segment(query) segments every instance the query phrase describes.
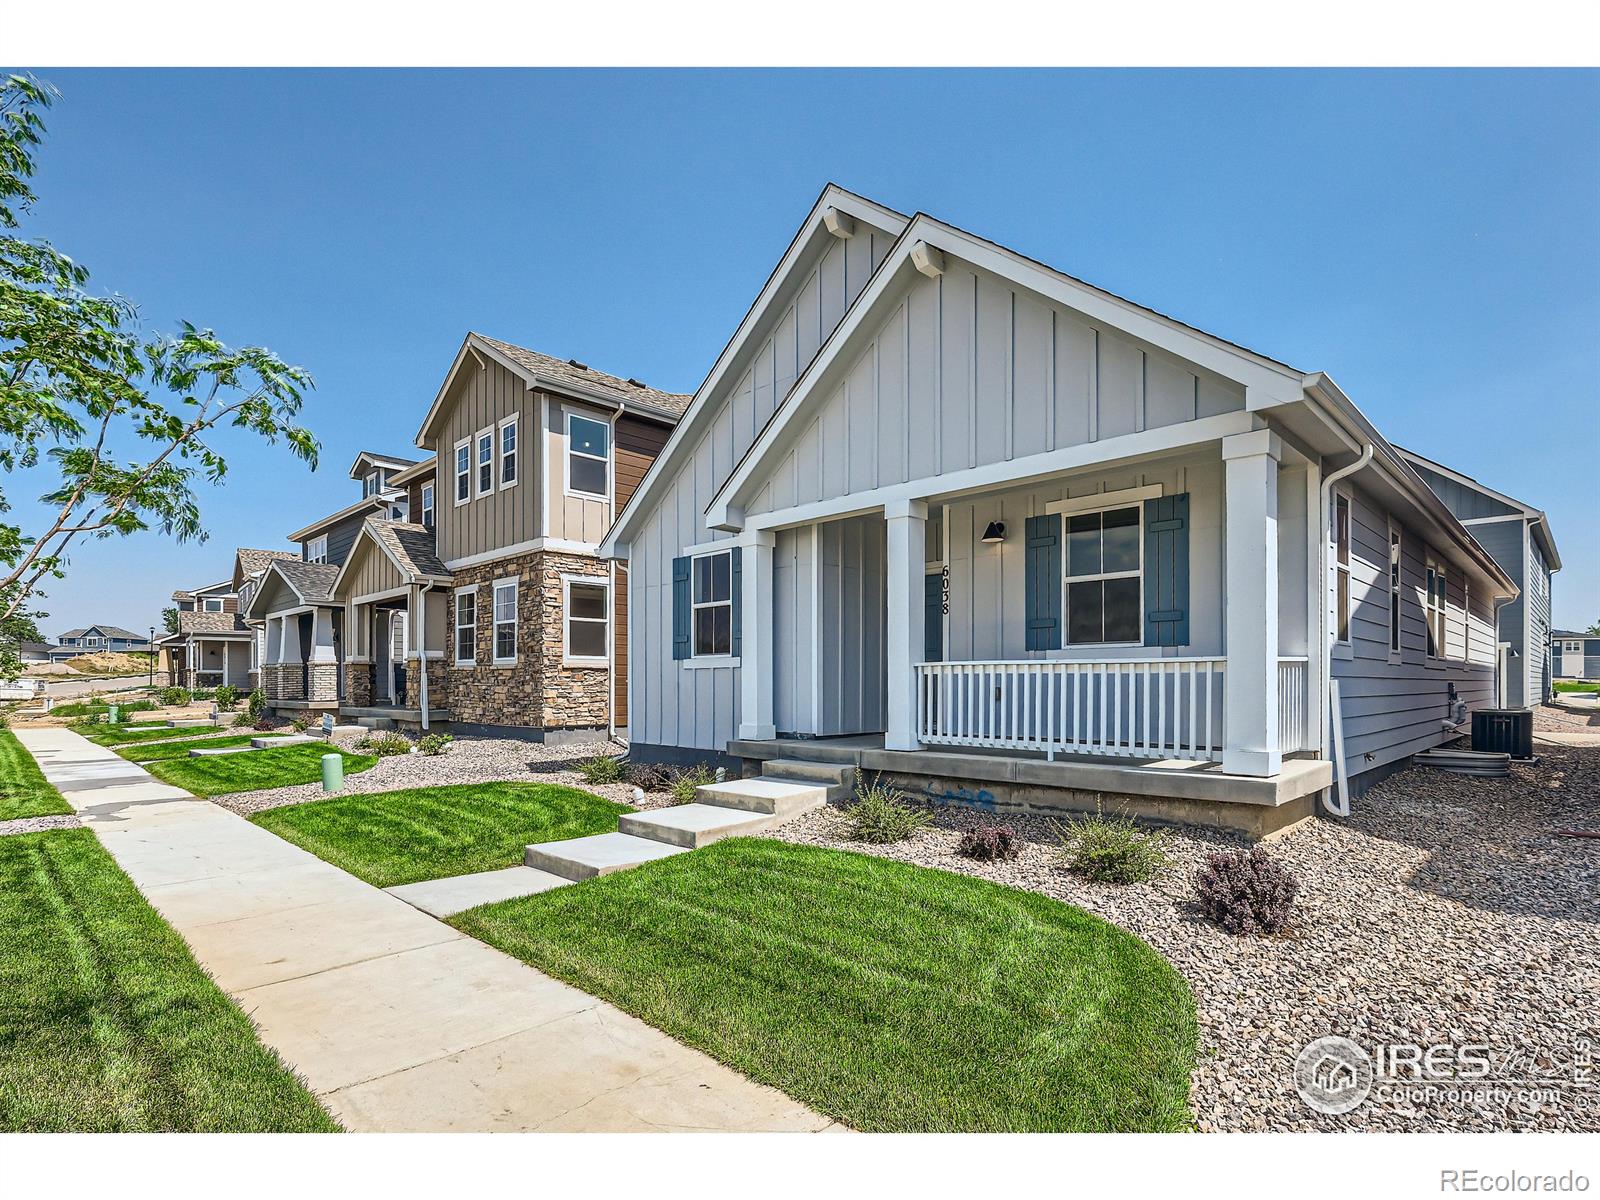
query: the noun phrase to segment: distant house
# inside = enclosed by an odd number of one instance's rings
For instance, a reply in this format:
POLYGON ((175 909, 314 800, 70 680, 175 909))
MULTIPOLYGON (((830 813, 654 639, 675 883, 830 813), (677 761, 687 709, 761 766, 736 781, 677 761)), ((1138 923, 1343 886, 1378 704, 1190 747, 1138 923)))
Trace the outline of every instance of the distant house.
POLYGON ((190 589, 181 589, 171 594, 178 611, 178 630, 157 639, 158 668, 173 685, 197 689, 227 684, 238 687, 246 683, 248 634, 237 616, 238 597, 230 581, 225 580, 190 589))
POLYGON ((1553 630, 1551 634, 1552 672, 1557 679, 1579 679, 1591 681, 1600 681, 1600 637, 1569 630, 1553 630))
POLYGON ((69 630, 59 636, 57 645, 51 648, 48 659, 53 662, 65 662, 82 654, 106 652, 119 653, 147 652, 152 648, 148 636, 112 625, 93 625, 88 627, 69 630))
POLYGON ((38 664, 50 662, 51 645, 43 642, 21 641, 18 645, 18 652, 20 660, 25 664, 38 664))
POLYGON ((1403 448, 1400 453, 1516 584, 1521 594, 1497 610, 1497 704, 1509 707, 1526 707, 1542 703, 1552 692, 1553 666, 1549 655, 1552 575, 1561 569, 1561 561, 1546 514, 1458 471, 1403 448))

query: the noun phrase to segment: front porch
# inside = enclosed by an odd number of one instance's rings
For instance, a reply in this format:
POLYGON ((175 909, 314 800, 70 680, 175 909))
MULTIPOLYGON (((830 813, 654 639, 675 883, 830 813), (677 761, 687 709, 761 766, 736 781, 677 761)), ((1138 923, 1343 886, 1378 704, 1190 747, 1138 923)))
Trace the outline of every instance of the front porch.
POLYGON ((1000 810, 1090 808, 1107 798, 1146 815, 1269 832, 1308 814, 1333 775, 1323 745, 1325 563, 1318 464, 1266 428, 1129 461, 1102 463, 1046 477, 1027 476, 952 495, 906 485, 875 508, 794 522, 795 510, 749 513, 739 534, 743 612, 738 733, 728 753, 749 760, 848 755, 861 769, 904 777, 931 795, 986 794, 1000 810))

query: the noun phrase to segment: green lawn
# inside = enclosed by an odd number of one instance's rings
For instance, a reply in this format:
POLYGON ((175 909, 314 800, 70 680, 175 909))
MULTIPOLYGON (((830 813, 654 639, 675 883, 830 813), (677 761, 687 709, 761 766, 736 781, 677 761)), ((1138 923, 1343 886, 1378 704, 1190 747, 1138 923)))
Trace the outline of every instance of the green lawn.
POLYGON ((101 724, 76 724, 71 727, 73 731, 99 745, 113 747, 129 743, 154 740, 160 738, 192 738, 207 731, 202 728, 177 729, 171 728, 163 721, 132 722, 113 726, 101 724))
POLYGON ((618 816, 632 809, 577 789, 556 785, 502 782, 477 785, 447 786, 332 798, 269 810, 252 816, 251 820, 323 859, 376 886, 382 887, 512 866, 520 862, 526 844, 615 831, 618 816))
MULTIPOLYGON (((54 705, 51 710, 51 715, 69 717, 97 717, 108 713, 110 703, 103 701, 97 702, 71 702, 54 705)), ((128 713, 149 711, 158 707, 154 702, 146 699, 117 702, 119 716, 128 713)))
POLYGON ((1182 1130, 1193 1127, 1187 1101, 1197 1037, 1194 1000, 1183 978, 1145 942, 1079 909, 1032 892, 865 855, 756 839, 731 839, 700 850, 542 894, 473 909, 451 919, 459 929, 608 1001, 756 1079, 858 1129, 883 1131, 1182 1130))
POLYGON ((158 916, 88 830, 63 830, 0 838, 0 1048, 0 1131, 326 1131, 338 1128, 308 1092, 257 1039, 249 1021, 198 967, 181 938, 158 916))
POLYGON ((1562 680, 1554 682, 1553 688, 1557 693, 1576 692, 1589 692, 1600 691, 1600 685, 1594 682, 1573 680, 1562 680))
POLYGON ((223 748, 249 745, 256 738, 287 735, 267 735, 257 732, 249 732, 244 734, 195 738, 182 738, 135 742, 117 747, 116 753, 131 761, 146 763, 188 757, 190 750, 198 748, 223 748))
POLYGON ((55 788, 46 781, 34 759, 9 730, 0 729, 0 821, 29 817, 69 814, 73 811, 55 788))
MULTIPOLYGON (((320 759, 331 750, 326 744, 301 744, 247 754, 206 758, 183 757, 150 763, 148 768, 152 774, 163 781, 202 797, 259 790, 314 782, 321 778, 320 759)), ((344 756, 344 773, 350 775, 369 769, 378 761, 376 757, 337 751, 344 756)))

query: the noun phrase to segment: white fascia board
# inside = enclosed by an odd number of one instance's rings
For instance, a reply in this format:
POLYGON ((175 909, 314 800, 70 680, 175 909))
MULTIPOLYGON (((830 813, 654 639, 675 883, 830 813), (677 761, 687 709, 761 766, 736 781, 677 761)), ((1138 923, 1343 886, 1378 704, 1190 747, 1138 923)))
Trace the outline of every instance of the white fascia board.
POLYGON ((651 509, 665 478, 669 479, 684 451, 696 446, 711 398, 716 395, 780 296, 791 285, 796 267, 820 238, 832 238, 823 227, 823 213, 831 207, 899 236, 910 220, 904 215, 830 184, 821 194, 692 399, 659 455, 654 460, 627 506, 619 513, 600 543, 598 553, 605 558, 617 558, 641 514, 651 509))
POLYGON ((385 504, 384 498, 377 496, 368 496, 344 509, 322 518, 307 526, 288 535, 288 540, 302 542, 324 530, 358 512, 363 508, 385 504))
POLYGON ((853 338, 876 312, 885 297, 898 298, 898 283, 915 269, 910 252, 921 242, 1071 310, 1095 326, 1111 329, 1245 387, 1251 410, 1302 399, 1302 374, 1056 272, 1003 248, 919 213, 902 233, 866 287, 804 371, 776 413, 706 509, 707 524, 714 528, 737 527, 734 511, 744 501, 760 467, 813 395, 825 390, 830 370, 845 359, 853 338))
POLYGON ((473 355, 472 337, 470 333, 464 339, 422 422, 414 439, 414 445, 426 451, 438 451, 431 433, 432 426, 442 409, 445 400, 464 361, 473 355))
MULTIPOLYGON (((762 514, 750 520, 751 529, 777 529, 866 513, 909 502, 945 503, 970 494, 1017 488, 1077 470, 1108 467, 1168 456, 1229 437, 1263 430, 1265 422, 1257 414, 1235 411, 1014 459, 1000 461, 762 514)), ((743 539, 732 539, 718 545, 740 544, 743 539)))

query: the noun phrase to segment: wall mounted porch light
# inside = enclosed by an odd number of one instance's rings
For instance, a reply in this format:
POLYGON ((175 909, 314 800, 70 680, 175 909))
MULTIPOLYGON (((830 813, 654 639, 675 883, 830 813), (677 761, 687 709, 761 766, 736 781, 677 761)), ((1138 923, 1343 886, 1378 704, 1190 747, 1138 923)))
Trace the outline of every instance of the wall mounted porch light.
POLYGON ((1005 527, 1002 522, 992 521, 986 527, 981 539, 985 544, 999 544, 1005 542, 1005 527))

